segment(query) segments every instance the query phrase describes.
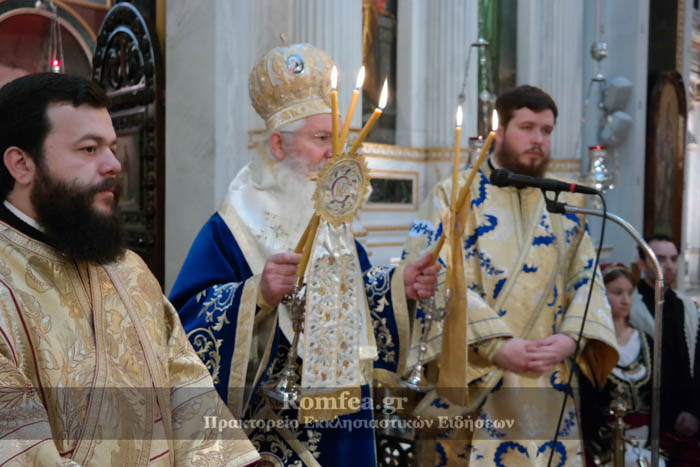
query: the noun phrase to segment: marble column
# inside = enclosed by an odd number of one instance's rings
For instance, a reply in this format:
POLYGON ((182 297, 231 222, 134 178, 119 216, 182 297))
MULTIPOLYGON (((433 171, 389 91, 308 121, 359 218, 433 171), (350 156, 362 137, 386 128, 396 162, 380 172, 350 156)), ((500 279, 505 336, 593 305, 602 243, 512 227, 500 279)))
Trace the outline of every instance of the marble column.
POLYGON ((556 128, 552 143, 552 158, 579 159, 579 154, 573 154, 580 129, 580 122, 582 107, 582 96, 584 92, 583 61, 584 49, 588 51, 589 45, 583 44, 583 19, 584 3, 595 3, 589 2, 550 0, 520 0, 518 6, 517 71, 516 76, 518 84, 528 84, 539 87, 551 95, 557 104, 559 111, 556 128))
MULTIPOLYGON (((472 0, 467 2, 456 0, 446 0, 421 6, 428 11, 419 11, 418 0, 414 5, 415 28, 422 23, 426 29, 426 46, 420 50, 420 54, 413 52, 410 56, 412 61, 410 70, 419 81, 414 81, 413 74, 409 79, 413 100, 410 110, 422 114, 425 131, 424 148, 455 148, 455 114, 459 104, 458 97, 463 85, 466 63, 471 45, 478 37, 478 1, 472 0)), ((477 133, 478 106, 477 93, 478 51, 474 48, 471 56, 465 91, 466 99, 463 105, 464 116, 461 143, 462 148, 468 147, 469 138, 477 133)), ((431 152, 428 157, 422 182, 421 200, 433 186, 452 171, 451 151, 431 152)), ((414 118, 418 116, 413 114, 409 118, 414 118)))
MULTIPOLYGON (((685 167, 685 179, 683 225, 683 239, 681 260, 679 262, 678 288, 687 294, 697 296, 700 292, 700 199, 697 195, 697 189, 695 188, 700 181, 700 149, 696 143, 687 144, 685 167)), ((698 103, 691 103, 691 109, 694 114, 694 119, 700 118, 698 109, 692 107, 698 107, 698 103)))
POLYGON ((166 14, 167 29, 166 52, 166 146, 165 291, 170 290, 192 242, 201 226, 218 206, 232 177, 248 160, 247 150, 249 119, 247 81, 252 62, 250 46, 252 3, 215 0, 204 3, 185 0, 170 0, 166 14))
POLYGON ((688 96, 688 113, 686 138, 687 146, 686 150, 685 169, 682 229, 681 256, 678 273, 678 289, 690 295, 700 295, 700 203, 698 199, 696 187, 700 184, 700 149, 697 142, 700 131, 700 104, 696 90, 699 75, 696 71, 698 66, 697 54, 693 49, 693 40, 697 35, 696 29, 700 22, 695 16, 694 2, 686 0, 678 3, 678 8, 684 7, 682 39, 683 37, 683 46, 679 53, 682 63, 682 74, 688 96))
MULTIPOLYGON (((478 38, 478 1, 445 0, 438 3, 430 3, 427 13, 427 56, 416 57, 414 67, 425 66, 426 132, 426 147, 453 147, 455 135, 455 114, 464 77, 465 65, 471 44, 478 38)), ((464 106, 463 137, 463 147, 467 147, 468 137, 476 135, 477 103, 476 99, 478 59, 476 50, 473 50, 470 62, 470 67, 466 90, 467 96, 464 106)))
MULTIPOLYGON (((307 42, 315 45, 326 51, 334 60, 338 68, 340 81, 338 87, 340 112, 345 116, 356 82, 357 73, 362 65, 362 2, 358 0, 353 1, 341 0, 293 0, 292 5, 292 33, 288 36, 289 42, 307 42)), ((360 96, 350 127, 357 128, 362 126, 361 113, 362 104, 360 96)))
POLYGON ((426 147, 426 106, 427 102, 425 96, 428 74, 426 63, 428 35, 428 29, 425 19, 428 13, 428 2, 417 0, 402 0, 398 5, 397 19, 398 23, 397 39, 398 43, 397 48, 400 52, 397 56, 397 86, 396 145, 420 148, 426 147))

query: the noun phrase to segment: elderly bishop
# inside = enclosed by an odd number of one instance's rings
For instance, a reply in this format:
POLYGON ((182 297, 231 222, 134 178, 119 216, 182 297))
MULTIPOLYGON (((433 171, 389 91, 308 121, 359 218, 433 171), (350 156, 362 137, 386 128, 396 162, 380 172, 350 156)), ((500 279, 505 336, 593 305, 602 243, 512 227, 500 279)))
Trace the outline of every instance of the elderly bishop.
POLYGON ((301 255, 293 252, 314 213, 312 198, 316 184, 308 180, 311 173, 319 170, 333 155, 330 86, 331 58, 323 51, 305 43, 271 49, 255 66, 250 75, 249 88, 253 106, 266 123, 265 141, 257 146, 257 155, 235 177, 219 210, 205 223, 193 244, 171 294, 192 344, 211 372, 220 395, 234 412, 246 419, 280 422, 273 428, 253 424, 248 436, 264 458, 276 465, 376 465, 370 384, 377 379, 391 385, 403 369, 407 349, 408 325, 407 300, 433 295, 439 266, 429 266, 429 256, 397 269, 371 266, 364 248, 353 239, 348 223, 334 227, 322 220, 315 238, 306 280, 305 326, 295 358, 301 378, 302 400, 311 404, 280 407, 264 390, 279 376, 294 338, 291 313, 280 301, 293 290, 301 255), (315 415, 313 423, 293 424, 302 418, 296 409, 300 408, 315 415), (313 404, 325 400, 339 403, 329 411, 313 404), (310 387, 317 396, 303 399, 310 387))

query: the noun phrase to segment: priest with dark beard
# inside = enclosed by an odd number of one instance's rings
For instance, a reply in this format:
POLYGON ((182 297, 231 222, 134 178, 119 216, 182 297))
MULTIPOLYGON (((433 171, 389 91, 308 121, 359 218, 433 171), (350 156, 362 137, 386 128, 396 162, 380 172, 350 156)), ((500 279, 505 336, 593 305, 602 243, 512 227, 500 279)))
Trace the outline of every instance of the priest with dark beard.
POLYGON ((190 345, 174 309, 163 296, 159 284, 138 255, 124 248, 124 232, 118 208, 120 163, 115 155, 117 139, 108 110, 108 98, 96 84, 63 74, 45 73, 22 77, 0 88, 0 199, 0 431, 0 465, 248 465, 260 457, 241 430, 219 431, 211 417, 230 420, 230 413, 216 393, 209 373, 190 345))
MULTIPOLYGON (((552 453, 552 465, 583 465, 575 401, 568 394, 567 382, 573 366, 571 358, 574 354, 583 376, 601 386, 618 360, 614 327, 599 272, 593 268, 595 255, 584 218, 574 215, 561 216, 547 212, 543 195, 538 188, 498 187, 488 181, 493 169, 502 167, 518 174, 541 177, 546 171, 558 110, 553 98, 540 89, 524 84, 501 94, 495 104, 500 124, 495 134, 495 149, 489 160, 481 166, 469 190, 469 203, 465 203, 461 245, 467 302, 467 341, 447 340, 442 346, 440 330, 429 337, 431 358, 442 348, 442 358, 469 362, 458 386, 468 387, 471 395, 468 407, 456 407, 430 393, 419 406, 418 412, 423 417, 469 416, 481 423, 472 429, 455 429, 438 437, 432 453, 426 448, 431 465, 545 465, 552 453), (583 329, 582 323, 589 287, 593 287, 588 314, 583 329), (563 418, 556 443, 554 439, 560 411, 565 399, 563 418), (513 425, 494 426, 505 420, 513 420, 513 425), (580 331, 582 335, 579 352, 575 354, 580 331)), ((410 231, 406 249, 406 260, 410 261, 433 249, 443 232, 442 218, 450 206, 452 183, 451 177, 437 185, 425 201, 410 231)), ((570 204, 582 205, 581 195, 566 193, 559 198, 570 204)), ((469 170, 459 173, 460 190, 467 183, 469 170)), ((440 260, 447 262, 450 254, 445 247, 440 260)))

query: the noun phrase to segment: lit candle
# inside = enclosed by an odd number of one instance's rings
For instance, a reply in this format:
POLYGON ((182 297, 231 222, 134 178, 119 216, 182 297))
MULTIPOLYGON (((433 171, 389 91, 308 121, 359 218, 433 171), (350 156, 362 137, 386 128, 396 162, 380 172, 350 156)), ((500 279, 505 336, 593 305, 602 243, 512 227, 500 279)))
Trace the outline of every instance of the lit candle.
POLYGON ((338 147, 341 152, 345 145, 350 126, 351 121, 360 92, 364 82, 365 74, 365 68, 363 65, 358 73, 358 74, 355 88, 352 95, 351 101, 348 112, 342 130, 338 147))
MULTIPOLYGON (((462 188, 457 202, 452 205, 453 207, 456 203, 456 208, 452 213, 450 223, 452 224, 452 219, 456 219, 456 214, 461 211, 467 199, 470 192, 469 188, 473 182, 477 172, 491 145, 495 136, 495 132, 498 127, 498 116, 496 111, 494 109, 492 119, 492 130, 489 134, 478 159, 473 167, 465 184, 462 188)), ((434 250, 433 251, 432 262, 434 263, 437 259, 439 257, 440 251, 444 243, 445 235, 443 234, 438 241, 434 250)), ((449 227, 454 227, 453 224, 449 227)))
POLYGON ((350 154, 356 152, 360 145, 363 141, 369 132, 372 128, 374 124, 381 114, 386 105, 388 98, 388 84, 387 80, 385 80, 382 92, 380 98, 378 106, 373 113, 363 128, 360 134, 353 144, 350 150, 350 154))
POLYGON ((462 108, 460 104, 457 109, 456 118, 456 140, 453 161, 452 185, 451 202, 453 213, 455 212, 458 189, 458 175, 459 169, 460 147, 462 127, 462 108))
MULTIPOLYGON (((451 197, 451 210, 449 220, 449 227, 450 237, 456 234, 455 228, 457 211, 457 202, 459 179, 459 168, 460 148, 462 124, 462 108, 460 104, 457 109, 456 118, 456 140, 453 161, 452 186, 451 197)), ((454 274, 448 274, 447 279, 447 284, 448 288, 451 288, 454 274)), ((462 253, 459 251, 451 251, 451 255, 460 254, 462 253)), ((454 256, 453 255, 450 264, 455 265, 454 256)))
POLYGON ((338 74, 336 66, 334 65, 331 71, 331 93, 332 115, 332 149, 333 155, 338 154, 338 122, 339 114, 338 110, 337 87, 338 74))

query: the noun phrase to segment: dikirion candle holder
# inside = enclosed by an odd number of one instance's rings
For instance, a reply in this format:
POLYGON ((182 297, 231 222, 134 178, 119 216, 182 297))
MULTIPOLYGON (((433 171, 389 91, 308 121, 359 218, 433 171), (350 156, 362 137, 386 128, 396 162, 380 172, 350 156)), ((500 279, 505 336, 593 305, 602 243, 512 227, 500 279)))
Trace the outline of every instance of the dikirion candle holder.
POLYGON ((400 379, 400 385, 409 389, 420 392, 427 392, 432 390, 436 387, 428 381, 424 374, 425 356, 428 349, 428 339, 434 323, 442 322, 447 315, 447 307, 450 297, 449 289, 446 294, 446 298, 444 306, 438 306, 435 300, 435 296, 420 300, 419 303, 424 316, 424 325, 422 328, 418 349, 419 351, 416 363, 408 374, 400 379))
POLYGON ((296 361, 298 353, 298 348, 300 336, 303 329, 304 319, 305 293, 306 289, 304 285, 295 284, 293 291, 284 297, 282 304, 286 307, 290 314, 294 334, 284 367, 276 377, 272 379, 264 388, 264 394, 269 398, 285 406, 296 405, 300 399, 301 393, 298 384, 299 377, 297 371, 297 365, 296 361))

